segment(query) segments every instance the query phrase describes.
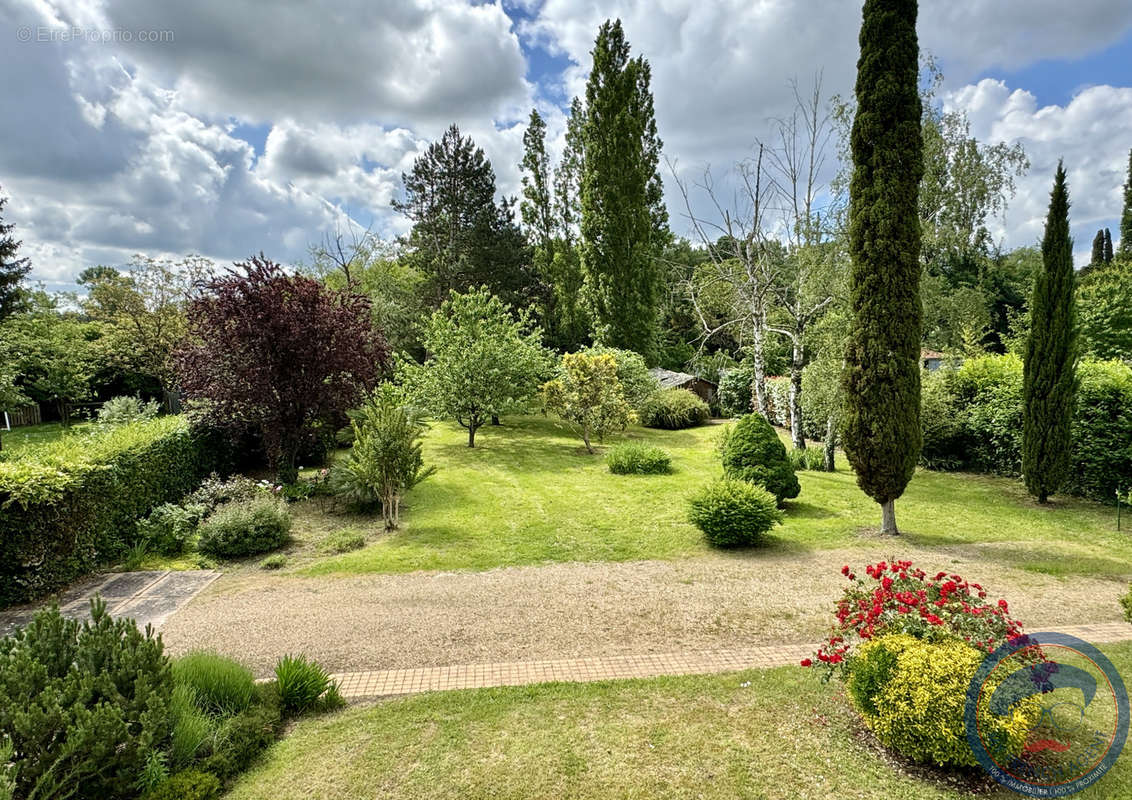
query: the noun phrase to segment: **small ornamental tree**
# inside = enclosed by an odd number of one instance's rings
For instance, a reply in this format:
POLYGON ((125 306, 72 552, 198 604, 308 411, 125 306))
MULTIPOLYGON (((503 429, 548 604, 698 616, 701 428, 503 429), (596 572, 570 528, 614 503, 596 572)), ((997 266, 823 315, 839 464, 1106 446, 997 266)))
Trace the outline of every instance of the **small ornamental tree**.
POLYGON ((1031 327, 1024 358, 1022 471, 1027 490, 1043 504, 1062 485, 1069 467, 1071 426, 1076 388, 1075 365, 1076 342, 1074 296, 1074 272, 1068 213, 1069 206, 1065 169, 1059 164, 1055 178, 1042 247, 1043 269, 1036 278, 1030 307, 1031 327))
POLYGON ((559 377, 543 385, 542 391, 545 407, 576 426, 589 453, 595 453, 591 440, 595 437, 601 442, 606 434, 622 429, 635 420, 635 415, 625 397, 617 373, 617 360, 610 354, 567 353, 563 356, 559 377))
POLYGON ((373 327, 368 299, 350 292, 332 290, 310 277, 290 274, 261 254, 235 266, 205 285, 203 294, 191 303, 187 311, 189 338, 176 354, 175 363, 185 397, 214 425, 238 429, 251 428, 259 434, 280 481, 288 484, 297 478, 297 457, 327 431, 344 422, 346 410, 356 405, 367 390, 373 389, 389 359, 389 349, 381 333, 373 327))
POLYGON ((546 351, 541 344, 541 331, 531 325, 529 313, 525 310, 515 317, 510 308, 485 287, 466 294, 453 292, 423 325, 422 342, 428 357, 423 367, 408 366, 406 380, 436 416, 453 418, 468 431, 468 447, 474 447, 476 431, 491 419, 519 407, 533 396, 549 369, 546 351))
POLYGON ((376 390, 359 411, 351 414, 354 443, 349 455, 335 467, 331 480, 336 490, 362 505, 380 503, 386 530, 398 528, 400 504, 403 494, 433 473, 436 467, 424 468, 421 439, 426 427, 420 411, 406 404, 400 392, 388 383, 376 390))

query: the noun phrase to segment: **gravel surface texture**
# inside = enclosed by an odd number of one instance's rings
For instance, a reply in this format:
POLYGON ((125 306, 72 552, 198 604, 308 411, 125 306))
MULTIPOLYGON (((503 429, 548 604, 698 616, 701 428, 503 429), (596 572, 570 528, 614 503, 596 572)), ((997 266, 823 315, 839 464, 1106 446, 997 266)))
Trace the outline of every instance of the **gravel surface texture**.
MULTIPOLYGON (((269 675, 277 658, 286 653, 305 653, 335 672, 490 662, 721 649, 776 643, 818 643, 832 621, 831 607, 844 582, 838 572, 846 562, 859 571, 865 563, 890 557, 892 548, 876 547, 783 554, 722 554, 687 560, 572 564, 506 568, 482 572, 440 572, 317 578, 245 572, 223 576, 164 623, 163 637, 173 656, 197 648, 211 648, 246 662, 260 676, 269 675)), ((1047 626, 1119 621, 1118 597, 1127 590, 1127 583, 1090 578, 1061 579, 1002 566, 982 553, 901 547, 898 552, 929 572, 954 571, 1009 600, 1012 612, 1032 632, 1047 626)))

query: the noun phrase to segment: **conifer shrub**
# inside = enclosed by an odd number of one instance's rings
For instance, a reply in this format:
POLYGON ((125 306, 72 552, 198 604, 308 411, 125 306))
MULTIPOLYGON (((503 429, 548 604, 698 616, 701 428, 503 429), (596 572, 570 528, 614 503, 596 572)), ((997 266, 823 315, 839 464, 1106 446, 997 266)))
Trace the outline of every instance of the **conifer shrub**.
POLYGON ((782 521, 783 516, 773 495, 762 487, 742 481, 723 479, 708 485, 689 499, 689 520, 700 529, 711 544, 718 547, 734 547, 758 544, 769 530, 782 521))
POLYGON ((797 497, 800 492, 800 485, 784 445, 773 428, 760 414, 748 414, 726 430, 721 445, 721 452, 724 472, 727 477, 763 486, 774 495, 779 505, 786 499, 797 497))

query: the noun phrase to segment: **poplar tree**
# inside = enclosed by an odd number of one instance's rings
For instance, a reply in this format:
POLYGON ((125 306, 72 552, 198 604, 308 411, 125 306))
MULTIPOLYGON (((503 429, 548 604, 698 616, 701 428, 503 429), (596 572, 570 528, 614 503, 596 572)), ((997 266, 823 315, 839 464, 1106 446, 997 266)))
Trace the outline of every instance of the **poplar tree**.
POLYGON ((545 253, 549 257, 554 236, 555 222, 553 212, 549 158, 546 151, 546 124, 536 109, 532 109, 527 129, 523 136, 524 154, 519 166, 522 172, 522 200, 520 205, 521 219, 531 244, 545 253))
POLYGON ((1103 239, 1102 256, 1105 264, 1113 262, 1114 254, 1112 240, 1110 230, 1106 227, 1103 231, 1103 239))
POLYGON ((1125 259, 1132 259, 1132 150, 1130 150, 1127 178, 1124 187, 1124 197, 1120 228, 1119 255, 1125 259))
POLYGON ((1028 491, 1043 504, 1060 487, 1066 476, 1069 464, 1070 430, 1076 386, 1075 367, 1074 273, 1068 211, 1069 203, 1065 170, 1059 161, 1052 192, 1042 246, 1043 268, 1036 278, 1031 301, 1031 328, 1025 351, 1023 381, 1023 400, 1024 406, 1022 462, 1023 477, 1028 491))
POLYGON ((920 224, 918 214, 918 192, 924 166, 918 77, 917 0, 865 0, 863 11, 856 88, 857 109, 851 132, 852 175, 850 185, 849 232, 851 326, 844 373, 845 407, 844 447, 862 490, 882 506, 882 533, 897 534, 894 505, 914 473, 922 443, 920 424, 920 352, 922 313, 919 291, 920 224))
POLYGON ((584 294, 593 319, 595 337, 599 344, 636 351, 654 362, 658 344, 662 281, 658 257, 667 239, 667 219, 658 169, 661 144, 655 123, 649 63, 642 57, 632 58, 620 21, 606 21, 600 28, 592 53, 593 63, 585 93, 586 107, 581 133, 584 154, 581 179, 581 263, 585 281, 584 294))

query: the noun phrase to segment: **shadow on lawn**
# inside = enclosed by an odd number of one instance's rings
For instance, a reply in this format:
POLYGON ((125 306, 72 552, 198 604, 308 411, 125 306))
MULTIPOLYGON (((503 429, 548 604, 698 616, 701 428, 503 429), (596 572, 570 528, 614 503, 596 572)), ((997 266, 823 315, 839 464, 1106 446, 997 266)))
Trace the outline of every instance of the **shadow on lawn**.
POLYGON ((958 537, 941 534, 925 534, 912 531, 902 531, 902 538, 912 546, 928 548, 948 548, 957 554, 969 559, 989 562, 1003 566, 1055 577, 1081 576, 1124 579, 1132 573, 1132 565, 1121 559, 1074 553, 1038 545, 1008 545, 992 542, 980 543, 958 537))

